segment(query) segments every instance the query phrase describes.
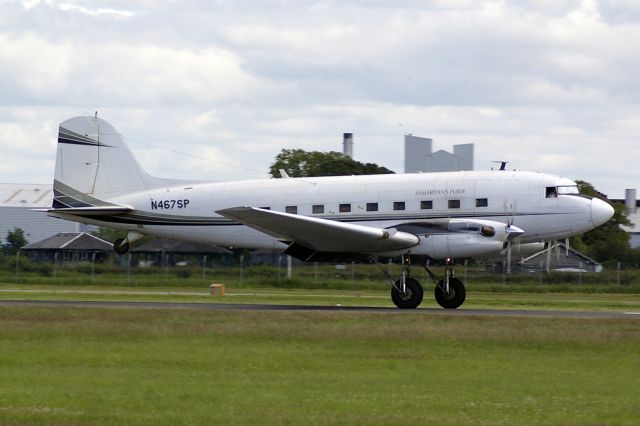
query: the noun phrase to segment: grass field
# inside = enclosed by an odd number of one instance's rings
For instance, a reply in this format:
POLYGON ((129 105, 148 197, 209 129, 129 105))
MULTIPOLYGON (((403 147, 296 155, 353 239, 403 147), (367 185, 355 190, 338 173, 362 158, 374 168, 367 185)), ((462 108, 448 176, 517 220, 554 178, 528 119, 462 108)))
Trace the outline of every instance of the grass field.
MULTIPOLYGON (((159 287, 195 287, 205 288, 212 282, 222 282, 234 288, 260 288, 350 290, 386 290, 390 286, 376 265, 369 264, 348 264, 344 265, 322 264, 295 264, 291 279, 286 278, 286 268, 258 265, 241 268, 237 266, 221 266, 201 268, 194 265, 170 267, 133 267, 128 270, 117 263, 95 264, 69 262, 63 265, 54 265, 47 263, 32 263, 22 257, 19 262, 9 261, 0 256, 0 282, 17 284, 96 286, 159 287)), ((625 269, 619 270, 606 269, 601 273, 573 273, 553 271, 548 273, 520 273, 509 275, 488 272, 482 265, 469 266, 457 265, 456 270, 457 276, 463 280, 469 290, 481 292, 572 293, 619 293, 640 294, 640 269, 625 269)), ((427 287, 433 286, 424 269, 413 268, 414 275, 427 287)), ((384 266, 393 277, 398 277, 401 271, 400 266, 392 263, 384 266)), ((431 269, 437 276, 442 276, 445 270, 440 266, 435 266, 431 269)))
POLYGON ((2 307, 0 317, 0 424, 492 424, 561 424, 565 425, 604 424, 640 424, 640 324, 639 320, 450 316, 408 313, 203 311, 20 307, 2 307))
MULTIPOLYGON (((309 305, 378 306, 393 307, 388 290, 368 290, 356 291, 292 289, 242 288, 228 288, 226 297, 211 297, 205 287, 154 287, 150 288, 118 286, 96 286, 32 285, 0 284, 0 299, 73 300, 145 301, 176 302, 227 303, 259 303, 309 305)), ((640 294, 600 293, 527 293, 471 292, 467 296, 463 309, 475 308, 565 310, 640 312, 640 294)), ((432 287, 426 287, 424 300, 420 307, 435 308, 439 307, 434 300, 432 287)))

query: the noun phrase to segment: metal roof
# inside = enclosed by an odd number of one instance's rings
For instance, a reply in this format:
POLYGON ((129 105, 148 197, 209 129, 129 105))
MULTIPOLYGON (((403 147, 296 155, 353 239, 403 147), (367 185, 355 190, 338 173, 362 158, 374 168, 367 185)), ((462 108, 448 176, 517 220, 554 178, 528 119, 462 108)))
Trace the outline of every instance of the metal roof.
POLYGON ((113 244, 87 233, 59 233, 35 243, 23 247, 22 250, 64 250, 87 251, 113 251, 113 244))
POLYGON ((162 252, 192 254, 213 254, 226 254, 231 253, 231 251, 221 247, 207 244, 195 243, 184 241, 173 240, 169 239, 156 238, 150 241, 131 249, 131 252, 138 253, 158 253, 162 252))
POLYGON ((48 207, 52 205, 53 195, 53 189, 52 184, 30 184, 8 183, 0 183, 0 207, 26 207, 33 208, 48 207))

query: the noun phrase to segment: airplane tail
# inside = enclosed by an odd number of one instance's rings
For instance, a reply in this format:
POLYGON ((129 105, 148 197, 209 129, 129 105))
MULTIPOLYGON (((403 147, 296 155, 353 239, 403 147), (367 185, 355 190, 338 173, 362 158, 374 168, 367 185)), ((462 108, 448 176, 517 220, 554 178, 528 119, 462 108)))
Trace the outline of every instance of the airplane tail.
POLYGON ((105 201, 122 195, 146 190, 154 179, 144 171, 116 130, 107 122, 97 117, 74 117, 61 123, 59 129, 54 184, 54 208, 68 208, 106 206, 111 204, 105 201))

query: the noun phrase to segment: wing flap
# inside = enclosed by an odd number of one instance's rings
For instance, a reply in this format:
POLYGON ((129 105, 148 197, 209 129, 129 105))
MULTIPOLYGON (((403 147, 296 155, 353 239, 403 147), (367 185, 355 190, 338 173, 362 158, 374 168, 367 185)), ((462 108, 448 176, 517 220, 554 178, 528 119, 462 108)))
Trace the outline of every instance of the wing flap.
POLYGON ((415 235, 393 229, 385 229, 287 213, 251 207, 236 207, 217 211, 222 216, 233 219, 245 225, 284 241, 294 242, 318 251, 337 252, 373 253, 400 250, 418 245, 419 239, 415 235))

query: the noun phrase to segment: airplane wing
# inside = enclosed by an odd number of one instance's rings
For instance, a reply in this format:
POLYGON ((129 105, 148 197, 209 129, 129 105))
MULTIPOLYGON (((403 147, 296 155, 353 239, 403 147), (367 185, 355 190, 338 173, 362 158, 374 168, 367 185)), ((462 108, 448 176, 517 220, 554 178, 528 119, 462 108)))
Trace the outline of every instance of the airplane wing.
POLYGON ((284 241, 296 243, 319 252, 337 252, 366 253, 385 252, 404 249, 412 247, 419 243, 419 238, 412 234, 391 229, 384 229, 280 212, 251 207, 236 207, 217 211, 216 213, 284 241))

